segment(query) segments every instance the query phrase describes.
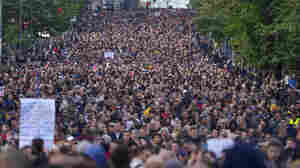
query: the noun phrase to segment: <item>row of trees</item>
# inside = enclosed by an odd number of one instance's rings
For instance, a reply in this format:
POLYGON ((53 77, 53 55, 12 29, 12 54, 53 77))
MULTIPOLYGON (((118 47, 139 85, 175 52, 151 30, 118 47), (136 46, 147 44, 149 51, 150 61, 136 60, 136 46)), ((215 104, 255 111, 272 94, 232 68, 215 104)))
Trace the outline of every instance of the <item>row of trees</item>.
MULTIPOLYGON (((198 10, 198 16, 193 20, 197 23, 199 31, 205 34, 211 32, 217 41, 222 41, 230 37, 233 48, 236 53, 240 53, 237 61, 246 63, 259 68, 273 68, 282 65, 289 65, 296 68, 300 66, 295 66, 300 52, 300 0, 190 0, 190 6, 198 10)), ((27 40, 34 40, 38 33, 46 31, 52 35, 57 35, 71 28, 71 18, 79 15, 80 11, 83 7, 86 0, 5 0, 3 4, 4 41, 10 44, 19 44, 21 39, 23 44, 32 44, 23 41, 27 40)), ((140 1, 144 3, 149 1, 140 1)))
MULTIPOLYGON (((46 32, 54 36, 59 34, 67 30, 71 27, 71 18, 79 15, 80 11, 84 5, 85 0, 7 0, 3 2, 3 16, 4 42, 11 44, 18 44, 22 41, 33 40, 38 36, 39 32, 46 32)), ((26 42, 25 44, 31 44, 26 42)))
MULTIPOLYGON (((194 20, 198 27, 199 31, 205 34, 211 32, 217 41, 222 41, 230 37, 233 48, 235 53, 239 53, 238 61, 242 61, 259 68, 269 68, 274 69, 281 65, 290 65, 291 68, 300 58, 300 23, 300 0, 190 0, 190 5, 194 8, 198 10, 198 15, 194 20)), ((295 67, 300 67, 299 65, 295 67)))

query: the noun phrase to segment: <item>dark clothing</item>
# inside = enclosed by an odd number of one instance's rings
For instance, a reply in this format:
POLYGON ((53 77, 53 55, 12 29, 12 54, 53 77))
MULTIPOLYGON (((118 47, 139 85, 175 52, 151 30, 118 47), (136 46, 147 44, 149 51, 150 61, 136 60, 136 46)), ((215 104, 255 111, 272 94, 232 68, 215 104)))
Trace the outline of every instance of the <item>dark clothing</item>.
POLYGON ((33 160, 33 167, 36 168, 42 168, 46 166, 47 164, 48 166, 48 159, 45 153, 42 153, 38 156, 35 157, 37 158, 33 160))
POLYGON ((120 133, 119 134, 118 136, 116 133, 112 133, 108 135, 112 138, 112 141, 118 141, 122 139, 123 135, 124 134, 120 133))

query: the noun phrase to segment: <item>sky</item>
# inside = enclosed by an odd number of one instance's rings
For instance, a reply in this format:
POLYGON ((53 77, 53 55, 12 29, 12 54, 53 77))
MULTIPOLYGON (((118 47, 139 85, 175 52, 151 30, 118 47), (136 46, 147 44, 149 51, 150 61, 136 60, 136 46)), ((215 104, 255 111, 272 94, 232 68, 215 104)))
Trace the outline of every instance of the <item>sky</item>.
MULTIPOLYGON (((169 6, 170 5, 174 8, 186 8, 186 4, 188 3, 188 0, 155 0, 157 1, 154 5, 154 7, 164 8, 167 7, 167 2, 169 2, 169 6)), ((152 2, 153 4, 153 0, 151 0, 152 2)), ((146 1, 148 0, 143 0, 146 1)))

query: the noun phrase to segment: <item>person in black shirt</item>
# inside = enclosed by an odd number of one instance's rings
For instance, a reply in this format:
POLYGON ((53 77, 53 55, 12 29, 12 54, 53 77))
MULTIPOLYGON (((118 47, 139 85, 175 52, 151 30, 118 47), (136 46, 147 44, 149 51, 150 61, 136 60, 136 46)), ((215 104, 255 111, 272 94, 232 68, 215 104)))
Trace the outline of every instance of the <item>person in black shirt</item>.
POLYGON ((34 159, 33 160, 33 167, 37 168, 41 168, 48 164, 48 159, 44 150, 44 141, 41 139, 33 139, 32 142, 32 154, 34 159))

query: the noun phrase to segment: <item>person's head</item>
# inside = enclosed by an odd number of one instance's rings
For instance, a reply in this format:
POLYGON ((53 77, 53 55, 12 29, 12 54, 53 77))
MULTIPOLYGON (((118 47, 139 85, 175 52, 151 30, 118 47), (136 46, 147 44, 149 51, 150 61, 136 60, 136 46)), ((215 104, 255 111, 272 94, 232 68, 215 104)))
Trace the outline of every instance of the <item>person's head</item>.
POLYGON ((78 127, 72 127, 71 129, 72 133, 78 133, 78 127))
POLYGON ((179 151, 179 147, 178 143, 174 142, 171 144, 171 151, 177 154, 179 151))
POLYGON ((9 100, 13 100, 14 98, 12 94, 8 94, 8 98, 9 100))
POLYGON ((9 129, 8 125, 4 124, 3 126, 2 124, 2 131, 5 132, 9 131, 9 129))
POLYGON ((215 137, 219 136, 218 135, 218 132, 215 128, 212 132, 212 136, 215 137))
POLYGON ((162 160, 167 161, 165 160, 175 159, 176 158, 176 154, 171 151, 165 149, 161 149, 159 152, 159 156, 162 160))
POLYGON ((248 130, 248 136, 251 136, 249 137, 254 136, 255 131, 253 130, 255 129, 251 128, 248 130))
POLYGON ((286 142, 286 147, 289 149, 295 149, 296 147, 296 143, 294 138, 288 138, 286 142))
POLYGON ((152 151, 151 146, 143 146, 143 150, 141 151, 143 151, 141 160, 142 159, 145 163, 146 161, 152 154, 151 149, 152 151))
POLYGON ((28 159, 31 159, 32 157, 32 150, 30 146, 26 146, 22 148, 22 151, 28 159))
POLYGON ((132 138, 130 139, 134 139, 138 138, 137 134, 137 130, 132 130, 131 133, 130 137, 132 138))
POLYGON ((121 144, 119 145, 112 151, 111 156, 111 160, 114 166, 117 167, 123 167, 125 168, 129 167, 130 161, 129 153, 129 149, 127 145, 121 144))
POLYGON ((115 124, 111 124, 113 123, 109 124, 109 132, 114 132, 115 130, 115 124))
POLYGON ((203 155, 203 160, 207 161, 209 163, 215 163, 215 162, 217 159, 215 153, 207 151, 208 152, 203 152, 202 157, 203 155))
POLYGON ((129 131, 125 131, 123 134, 123 141, 124 143, 128 143, 130 140, 130 132, 129 131))
POLYGON ((32 154, 37 155, 39 155, 44 152, 44 142, 43 140, 38 138, 39 139, 33 139, 32 142, 32 154))
POLYGON ((122 123, 118 122, 115 124, 114 131, 119 132, 121 131, 121 124, 122 123))
POLYGON ((272 136, 271 135, 270 133, 266 133, 265 136, 265 140, 268 141, 270 140, 272 136))
POLYGON ((111 142, 109 145, 109 153, 113 153, 117 148, 119 145, 119 144, 115 142, 111 142))
POLYGON ((142 160, 146 159, 143 157, 145 157, 144 154, 145 146, 143 146, 131 145, 130 150, 132 153, 132 158, 137 158, 141 160, 142 160))
POLYGON ((148 145, 148 141, 144 138, 139 138, 140 142, 140 144, 144 146, 147 145, 148 145))
POLYGON ((14 120, 11 120, 11 124, 12 128, 17 128, 18 126, 17 127, 18 123, 16 119, 12 119, 14 120))
POLYGON ((184 119, 188 119, 189 116, 187 111, 183 112, 182 116, 183 116, 184 119))
POLYGON ((156 144, 160 144, 162 140, 161 137, 161 135, 159 134, 155 134, 157 135, 154 135, 153 139, 153 143, 156 144))
POLYGON ((299 141, 300 139, 300 131, 297 131, 296 136, 296 140, 299 141))
POLYGON ((243 139, 247 139, 248 135, 246 131, 241 131, 241 138, 243 139))
POLYGON ((271 140, 268 146, 267 152, 267 156, 269 160, 278 160, 280 156, 282 149, 282 145, 279 141, 275 140, 271 140))
POLYGON ((190 128, 188 132, 188 135, 192 137, 196 137, 197 135, 197 128, 194 126, 190 127, 190 128))
POLYGON ((142 129, 141 127, 139 131, 140 137, 145 137, 147 134, 146 127, 142 127, 142 129))
POLYGON ((204 136, 206 136, 208 133, 208 129, 205 127, 201 127, 200 130, 199 135, 204 136))
POLYGON ((147 160, 144 166, 146 168, 164 168, 164 163, 162 159, 158 156, 152 156, 148 159, 147 160))

